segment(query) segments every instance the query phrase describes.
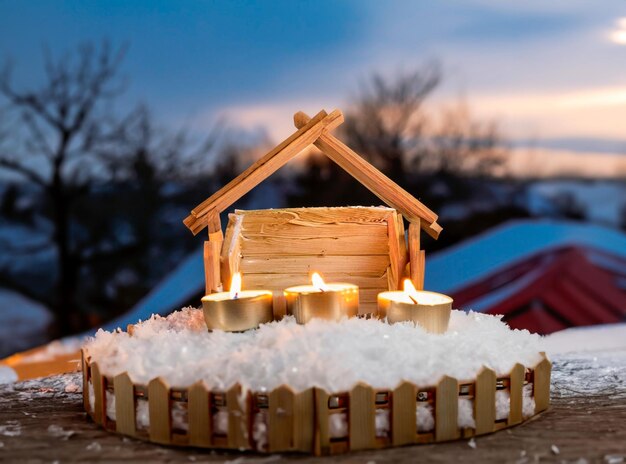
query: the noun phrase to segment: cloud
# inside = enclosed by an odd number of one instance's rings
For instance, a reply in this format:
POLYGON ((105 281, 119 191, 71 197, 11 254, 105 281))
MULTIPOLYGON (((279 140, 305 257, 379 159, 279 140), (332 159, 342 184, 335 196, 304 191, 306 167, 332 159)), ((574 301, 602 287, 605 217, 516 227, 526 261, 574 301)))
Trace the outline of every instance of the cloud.
POLYGON ((473 94, 470 100, 472 108, 477 116, 489 119, 498 119, 507 134, 514 138, 536 138, 576 137, 601 138, 624 140, 625 134, 625 125, 619 122, 626 121, 626 86, 622 87, 599 87, 560 92, 506 92, 473 94))
POLYGON ((510 173, 517 177, 566 177, 605 178, 626 178, 626 157, 594 152, 581 153, 564 150, 541 148, 530 149, 526 148, 516 148, 510 152, 507 164, 510 173))

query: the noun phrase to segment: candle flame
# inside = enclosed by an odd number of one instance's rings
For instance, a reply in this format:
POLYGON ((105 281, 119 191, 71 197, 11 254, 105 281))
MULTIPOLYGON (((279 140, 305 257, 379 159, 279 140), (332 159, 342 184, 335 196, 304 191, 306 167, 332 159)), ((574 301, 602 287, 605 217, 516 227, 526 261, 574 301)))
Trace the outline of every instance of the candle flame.
POLYGON ((237 299, 239 295, 237 295, 241 292, 242 282, 241 273, 237 272, 232 276, 230 290, 229 289, 231 299, 237 299))
POLYGON ((328 287, 319 273, 315 272, 314 272, 312 276, 312 284, 318 289, 323 292, 328 290, 328 287))
POLYGON ((403 287, 405 294, 414 302, 412 303, 418 304, 419 293, 418 292, 410 279, 405 279, 403 283, 403 287))

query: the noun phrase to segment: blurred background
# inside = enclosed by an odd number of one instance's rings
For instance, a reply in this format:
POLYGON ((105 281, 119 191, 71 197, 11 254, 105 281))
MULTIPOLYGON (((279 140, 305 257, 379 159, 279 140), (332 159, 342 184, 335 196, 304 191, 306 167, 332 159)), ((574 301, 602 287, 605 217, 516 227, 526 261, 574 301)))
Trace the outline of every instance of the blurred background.
MULTIPOLYGON (((88 332, 99 326, 114 327, 199 302, 204 286, 201 237, 193 237, 181 222, 191 209, 293 131, 294 112, 342 109, 347 119, 336 133, 342 140, 440 215, 443 232, 439 241, 427 240, 426 288, 452 294, 459 308, 502 314, 512 326, 546 334, 567 327, 617 322, 626 319, 626 5, 617 1, 500 2, 484 0, 429 2, 401 1, 111 1, 105 2, 0 0, 0 357, 61 337, 88 332)), ((322 155, 310 149, 234 205, 245 208, 381 204, 379 200, 322 155)))

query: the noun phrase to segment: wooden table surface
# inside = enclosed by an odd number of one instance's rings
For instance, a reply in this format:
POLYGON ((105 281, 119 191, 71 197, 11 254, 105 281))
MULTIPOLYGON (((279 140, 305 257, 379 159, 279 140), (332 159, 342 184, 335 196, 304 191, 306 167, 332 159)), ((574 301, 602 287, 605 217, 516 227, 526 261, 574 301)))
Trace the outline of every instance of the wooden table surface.
POLYGON ((596 462, 613 463, 626 462, 626 352, 617 354, 573 356, 554 359, 551 408, 533 420, 519 426, 473 440, 354 453, 330 458, 318 458, 301 455, 263 455, 232 453, 219 453, 194 449, 178 449, 159 446, 107 433, 91 422, 83 411, 79 375, 74 374, 9 385, 0 385, 0 462, 69 462, 73 461, 174 462, 211 462, 254 463, 286 461, 310 462, 381 463, 412 462, 446 462, 464 460, 472 462, 596 462))

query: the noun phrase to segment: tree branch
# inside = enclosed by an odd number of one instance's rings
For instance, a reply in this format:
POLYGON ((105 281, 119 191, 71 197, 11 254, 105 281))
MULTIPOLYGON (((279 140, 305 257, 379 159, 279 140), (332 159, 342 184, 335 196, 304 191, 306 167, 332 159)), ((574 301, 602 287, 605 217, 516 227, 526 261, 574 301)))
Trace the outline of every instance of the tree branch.
POLYGON ((0 167, 10 170, 21 175, 25 177, 34 183, 46 189, 47 184, 44 178, 43 178, 33 169, 27 167, 14 160, 6 158, 0 158, 0 167))

